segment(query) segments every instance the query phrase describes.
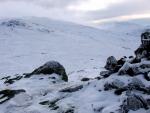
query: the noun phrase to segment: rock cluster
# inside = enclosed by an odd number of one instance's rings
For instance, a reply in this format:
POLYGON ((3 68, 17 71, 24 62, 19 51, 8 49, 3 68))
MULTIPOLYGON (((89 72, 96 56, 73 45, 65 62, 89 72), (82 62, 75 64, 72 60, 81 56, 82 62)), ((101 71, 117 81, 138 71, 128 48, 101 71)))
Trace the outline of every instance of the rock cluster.
POLYGON ((142 44, 140 46, 135 52, 135 57, 124 57, 119 60, 118 60, 113 56, 108 57, 107 61, 106 62, 105 69, 108 71, 104 71, 100 72, 100 75, 104 78, 106 78, 114 74, 115 73, 119 76, 123 76, 134 77, 131 79, 130 77, 131 82, 127 83, 129 84, 124 84, 122 81, 118 80, 114 80, 111 82, 106 82, 104 85, 104 91, 113 90, 116 95, 122 95, 123 92, 126 96, 126 99, 122 102, 121 109, 120 108, 121 113, 128 113, 130 110, 135 111, 141 108, 148 109, 149 109, 150 105, 148 104, 149 102, 149 98, 145 98, 144 99, 143 94, 148 95, 150 95, 150 86, 145 86, 141 80, 137 78, 135 78, 135 76, 142 75, 145 79, 146 81, 150 81, 150 73, 149 75, 150 69, 150 32, 146 32, 141 35, 141 40, 142 44), (135 92, 139 92, 138 94, 135 92))

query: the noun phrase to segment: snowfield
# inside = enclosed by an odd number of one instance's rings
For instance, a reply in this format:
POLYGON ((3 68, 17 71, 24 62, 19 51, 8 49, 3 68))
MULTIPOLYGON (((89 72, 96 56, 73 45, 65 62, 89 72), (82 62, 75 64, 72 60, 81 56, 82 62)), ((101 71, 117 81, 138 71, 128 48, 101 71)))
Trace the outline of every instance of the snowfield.
MULTIPOLYGON (((47 18, 27 18, 23 19, 10 19, 0 20, 0 78, 8 76, 15 77, 17 73, 20 77, 24 73, 32 72, 36 68, 48 61, 54 60, 60 62, 65 68, 70 82, 65 82, 60 79, 57 74, 32 76, 31 78, 22 78, 12 84, 5 84, 5 79, 0 80, 0 90, 10 89, 14 90, 23 89, 26 91, 16 95, 11 99, 0 105, 0 113, 122 113, 119 110, 123 100, 127 97, 124 91, 120 96, 114 94, 114 89, 107 91, 104 90, 104 85, 117 80, 116 84, 121 83, 125 86, 135 80, 141 80, 145 87, 149 87, 150 83, 144 79, 141 74, 135 77, 125 76, 119 76, 115 74, 105 79, 98 79, 99 73, 104 70, 104 66, 107 58, 110 56, 114 56, 118 59, 124 56, 129 56, 134 55, 134 51, 140 44, 140 35, 147 27, 130 23, 115 23, 112 25, 102 25, 97 28, 90 27, 67 22, 45 19, 47 18), (85 77, 91 80, 84 82, 80 80, 85 77)), ((129 113, 150 113, 150 110, 140 109, 136 111, 129 111, 129 113)), ((150 96, 137 91, 136 94, 139 94, 148 99, 150 96)), ((0 98, 4 95, 0 95, 0 98)))

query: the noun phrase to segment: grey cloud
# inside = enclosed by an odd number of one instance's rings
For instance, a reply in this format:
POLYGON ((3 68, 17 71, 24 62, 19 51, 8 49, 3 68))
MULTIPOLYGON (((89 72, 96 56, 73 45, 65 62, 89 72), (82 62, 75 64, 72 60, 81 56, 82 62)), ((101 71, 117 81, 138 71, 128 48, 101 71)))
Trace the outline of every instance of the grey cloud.
POLYGON ((97 11, 87 12, 86 17, 87 18, 92 20, 95 19, 106 19, 116 17, 123 16, 127 15, 140 14, 147 12, 150 12, 149 0, 127 0, 124 2, 112 5, 106 9, 105 10, 101 10, 97 11))

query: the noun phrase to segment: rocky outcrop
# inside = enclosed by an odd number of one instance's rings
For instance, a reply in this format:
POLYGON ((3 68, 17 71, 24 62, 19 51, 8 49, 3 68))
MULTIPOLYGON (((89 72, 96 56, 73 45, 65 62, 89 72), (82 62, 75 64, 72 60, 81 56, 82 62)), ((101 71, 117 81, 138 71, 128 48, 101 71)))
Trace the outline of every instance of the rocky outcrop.
POLYGON ((53 74, 54 73, 59 75, 63 78, 61 79, 67 82, 68 81, 68 77, 66 73, 65 68, 58 62, 54 61, 50 61, 48 62, 36 69, 32 72, 31 73, 27 73, 23 74, 25 75, 25 78, 31 77, 33 75, 37 75, 42 74, 46 75, 46 74, 50 75, 48 74, 53 74))

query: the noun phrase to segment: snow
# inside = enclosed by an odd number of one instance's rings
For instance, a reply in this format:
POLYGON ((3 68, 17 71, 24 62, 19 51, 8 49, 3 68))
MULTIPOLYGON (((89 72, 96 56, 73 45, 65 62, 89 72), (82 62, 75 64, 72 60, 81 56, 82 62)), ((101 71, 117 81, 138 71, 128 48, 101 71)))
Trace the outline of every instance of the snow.
MULTIPOLYGON (((115 74, 107 79, 99 80, 93 79, 89 82, 81 82, 80 80, 84 77, 94 78, 99 76, 100 71, 104 69, 105 62, 108 57, 113 55, 118 59, 119 57, 134 55, 133 51, 139 46, 140 37, 141 30, 146 29, 143 27, 139 27, 143 29, 134 30, 139 25, 131 24, 127 24, 125 29, 123 29, 124 24, 113 25, 113 27, 108 26, 104 29, 100 28, 94 28, 86 26, 78 25, 73 23, 51 20, 44 18, 26 18, 22 19, 16 19, 24 25, 7 26, 7 24, 0 25, 0 74, 0 78, 5 76, 18 74, 22 75, 22 73, 31 72, 36 68, 40 66, 46 62, 52 60, 60 62, 65 68, 69 77, 69 83, 64 83, 56 74, 44 76, 43 75, 33 76, 30 78, 24 78, 18 81, 11 85, 7 85, 3 84, 3 80, 0 81, 0 89, 24 89, 27 91, 25 93, 21 93, 17 95, 12 99, 0 106, 0 113, 62 113, 62 111, 65 111, 70 108, 75 107, 75 113, 97 113, 101 108, 101 113, 108 113, 112 112, 116 113, 119 108, 118 107, 123 103, 121 103, 125 96, 120 97, 115 95, 113 90, 108 92, 103 90, 106 82, 110 83, 114 80, 124 82, 125 85, 132 81, 132 77, 126 76, 118 76, 115 74), (61 98, 57 103, 59 107, 58 111, 52 110, 46 105, 40 105, 39 103, 43 101, 52 101, 61 98), (81 90, 71 93, 67 93, 59 92, 61 89, 81 85, 85 86, 81 90), (56 80, 50 79, 52 76, 56 77, 56 80), (129 35, 125 34, 129 32, 129 35), (55 81, 56 83, 52 82, 55 81)), ((138 78, 146 85, 150 85, 150 84, 139 75, 138 78)), ((9 18, 4 20, 0 20, 1 23, 5 22, 9 22, 9 18)), ((136 112, 138 113, 149 113, 142 110, 136 112)), ((132 111, 129 113, 135 113, 132 111)))

